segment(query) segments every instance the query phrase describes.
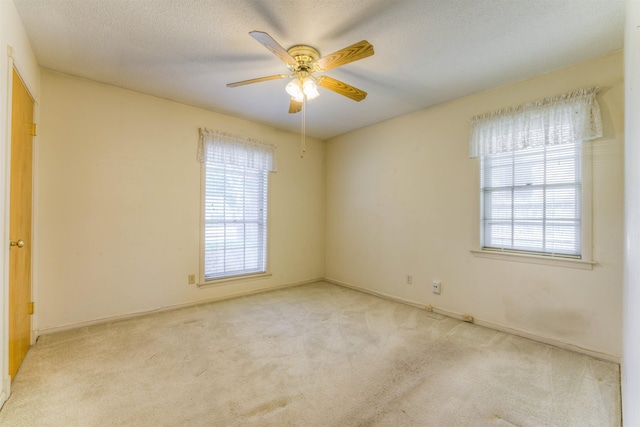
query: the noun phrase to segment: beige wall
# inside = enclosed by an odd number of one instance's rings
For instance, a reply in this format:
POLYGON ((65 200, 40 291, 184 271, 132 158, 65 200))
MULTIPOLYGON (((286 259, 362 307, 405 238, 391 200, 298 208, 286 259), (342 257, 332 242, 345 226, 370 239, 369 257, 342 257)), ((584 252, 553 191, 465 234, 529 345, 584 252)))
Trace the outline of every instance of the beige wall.
POLYGON ((624 277, 625 281, 624 304, 624 347, 622 367, 623 417, 625 426, 640 426, 640 356, 640 274, 640 191, 640 122, 640 51, 640 2, 628 0, 625 42, 625 73, 627 77, 625 94, 626 132, 625 155, 625 256, 624 277))
POLYGON ((323 274, 323 142, 308 139, 308 150, 304 160, 299 157, 300 136, 241 120, 121 89, 43 70, 38 178, 37 223, 39 229, 37 254, 38 312, 37 328, 40 332, 85 322, 233 295, 320 278, 323 274), (187 284, 187 276, 199 270, 200 164, 195 160, 199 126, 254 138, 277 145, 278 172, 270 175, 270 259, 272 277, 235 282, 218 287, 202 288, 187 284))
POLYGON ((470 314, 483 323, 512 329, 557 343, 567 343, 618 358, 621 353, 623 178, 623 54, 618 52, 608 56, 394 119, 332 139, 326 146, 326 234, 325 277, 337 282, 457 313, 470 314), (479 211, 479 160, 468 158, 469 118, 473 115, 595 85, 603 88, 598 98, 602 111, 605 136, 586 145, 593 153, 593 256, 598 265, 589 271, 563 267, 478 258, 469 253, 477 239, 479 211), (431 280, 442 281, 442 293, 438 296, 431 293, 431 280), (404 284, 408 274, 413 275, 413 285, 404 284))

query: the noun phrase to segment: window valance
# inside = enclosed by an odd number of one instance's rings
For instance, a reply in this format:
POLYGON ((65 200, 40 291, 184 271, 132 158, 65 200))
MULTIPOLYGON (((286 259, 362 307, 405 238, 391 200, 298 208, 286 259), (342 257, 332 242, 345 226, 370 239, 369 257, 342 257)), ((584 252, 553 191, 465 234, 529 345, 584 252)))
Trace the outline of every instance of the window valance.
POLYGON ((200 134, 197 157, 198 161, 202 163, 211 161, 219 163, 275 172, 277 169, 275 152, 277 146, 252 139, 229 134, 224 132, 209 130, 205 128, 199 128, 200 134))
POLYGON ((600 110, 596 97, 600 88, 592 87, 530 103, 472 117, 470 121, 471 129, 469 156, 473 158, 487 154, 515 151, 526 148, 560 144, 594 139, 602 136, 602 126, 600 110))

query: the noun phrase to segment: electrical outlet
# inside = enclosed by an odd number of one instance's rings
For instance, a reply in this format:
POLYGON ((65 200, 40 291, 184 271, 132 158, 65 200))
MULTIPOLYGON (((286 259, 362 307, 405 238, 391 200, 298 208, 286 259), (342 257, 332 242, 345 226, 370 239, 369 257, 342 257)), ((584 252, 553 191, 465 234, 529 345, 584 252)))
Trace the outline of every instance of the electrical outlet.
POLYGON ((464 322, 474 323, 474 317, 470 315, 463 315, 462 317, 464 322))
POLYGON ((433 306, 432 305, 428 305, 425 307, 426 311, 431 312, 435 311, 434 310, 433 306))
POLYGON ((432 284, 432 292, 435 294, 440 294, 441 292, 441 282, 439 281, 433 281, 432 284))
POLYGON ((406 278, 406 284, 412 284, 412 275, 407 275, 406 278))
POLYGON ((195 278, 195 274, 189 274, 188 277, 188 284, 195 284, 196 280, 195 278))

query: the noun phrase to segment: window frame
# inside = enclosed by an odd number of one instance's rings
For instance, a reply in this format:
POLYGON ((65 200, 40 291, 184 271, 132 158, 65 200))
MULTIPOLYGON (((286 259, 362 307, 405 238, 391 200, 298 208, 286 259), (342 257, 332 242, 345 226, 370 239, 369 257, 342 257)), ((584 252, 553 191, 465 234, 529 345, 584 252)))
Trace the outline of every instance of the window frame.
POLYGON ((482 231, 481 174, 481 160, 480 156, 474 159, 475 169, 475 188, 474 209, 475 213, 472 230, 473 232, 471 253, 474 257, 555 266, 590 270, 598 263, 593 260, 593 242, 592 219, 593 213, 592 190, 592 146, 591 141, 584 141, 581 148, 582 172, 581 195, 581 257, 579 258, 548 254, 526 252, 508 249, 482 248, 482 231))
POLYGON ((264 250, 265 264, 265 271, 236 274, 210 278, 205 278, 205 241, 206 221, 205 214, 207 185, 206 187, 207 165, 206 161, 201 164, 200 180, 201 184, 200 195, 200 217, 199 238, 200 242, 199 255, 199 273, 198 288, 220 285, 224 285, 230 282, 243 281, 268 277, 272 276, 270 268, 270 214, 269 216, 271 197, 271 180, 269 179, 270 171, 264 171, 266 183, 266 214, 266 221, 264 222, 265 232, 264 250))

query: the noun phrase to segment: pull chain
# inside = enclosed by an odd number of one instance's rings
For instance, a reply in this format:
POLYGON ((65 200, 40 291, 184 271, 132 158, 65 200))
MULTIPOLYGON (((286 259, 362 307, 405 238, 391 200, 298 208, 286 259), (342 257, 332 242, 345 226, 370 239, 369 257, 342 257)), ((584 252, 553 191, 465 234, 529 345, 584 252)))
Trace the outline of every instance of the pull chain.
POLYGON ((303 96, 302 105, 302 125, 301 146, 301 158, 304 158, 304 156, 306 152, 306 96, 303 96))

